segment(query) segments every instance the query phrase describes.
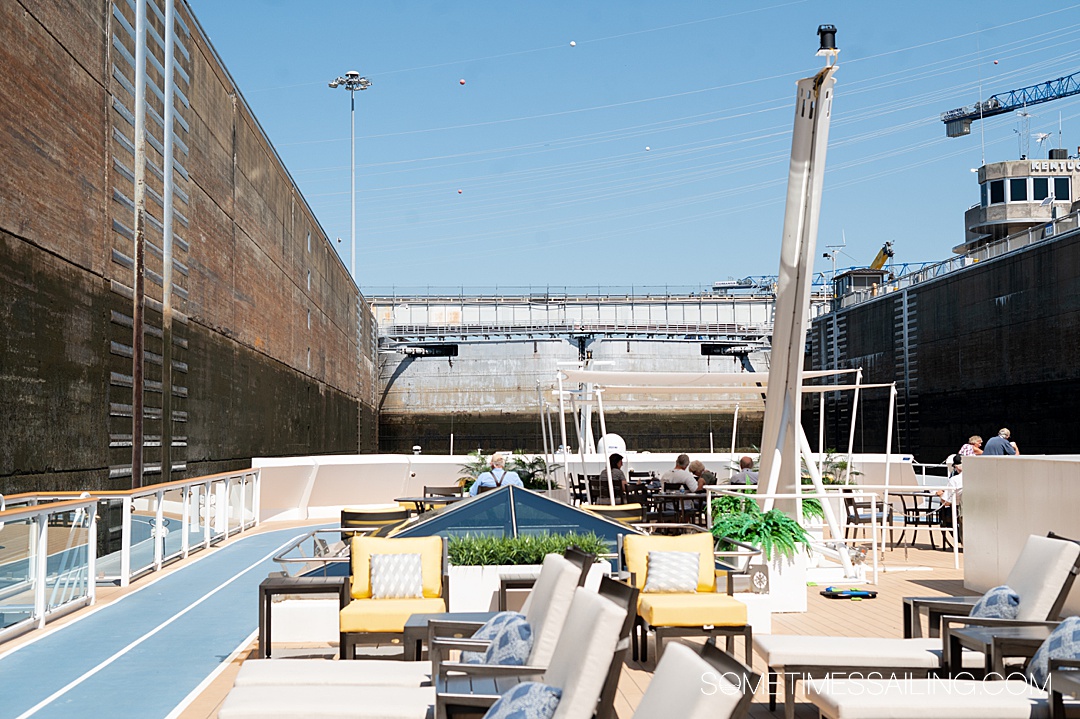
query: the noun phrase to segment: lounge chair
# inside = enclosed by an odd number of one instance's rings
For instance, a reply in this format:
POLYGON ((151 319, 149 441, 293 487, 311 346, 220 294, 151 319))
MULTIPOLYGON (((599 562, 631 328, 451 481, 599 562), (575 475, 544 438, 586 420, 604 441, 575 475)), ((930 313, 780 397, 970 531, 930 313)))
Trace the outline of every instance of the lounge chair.
POLYGON ((412 614, 443 613, 447 611, 449 592, 448 562, 446 542, 441 536, 409 538, 382 538, 366 536, 354 536, 351 541, 351 570, 349 594, 353 600, 339 612, 340 638, 340 658, 353 660, 356 644, 363 640, 370 642, 384 642, 403 639, 404 624, 412 614), (422 596, 410 598, 375 598, 372 587, 372 556, 392 554, 420 554, 422 596))
MULTIPOLYGON (((218 712, 219 719, 260 718, 296 718, 349 717, 353 719, 426 719, 432 715, 436 701, 436 687, 293 685, 280 683, 270 686, 235 686, 218 712)), ((544 681, 563 690, 563 698, 555 719, 591 719, 605 689, 612 657, 618 650, 619 636, 626 622, 627 608, 584 588, 577 588, 549 667, 537 668, 544 681)), ((486 665, 457 665, 468 668, 482 668, 486 665)), ((506 667, 519 672, 530 667, 506 667)))
POLYGON ((676 643, 669 646, 658 664, 648 687, 631 719, 740 719, 746 715, 760 678, 748 668, 715 646, 715 640, 711 639, 703 647, 700 655, 684 644, 676 643))
MULTIPOLYGON (((1004 583, 1021 596, 1019 620, 1044 621, 1058 618, 1080 567, 1080 543, 1051 532, 1045 537, 1030 535, 1004 583)), ((921 637, 921 610, 925 608, 929 616, 929 637, 938 636, 940 617, 948 615, 967 615, 980 596, 963 596, 959 597, 904 597, 904 637, 921 637)))
POLYGON ((619 676, 629 645, 629 638, 638 591, 628 585, 604 576, 598 595, 578 587, 549 667, 442 664, 437 681, 436 719, 444 719, 458 712, 473 712, 488 708, 510 687, 524 681, 539 681, 562 689, 563 697, 553 719, 614 719, 613 707, 619 676))
MULTIPOLYGON (((898 680, 887 678, 861 679, 832 679, 820 682, 808 682, 807 693, 823 719, 982 719, 986 717, 997 719, 1036 719, 1048 717, 1080 715, 1053 712, 1051 699, 1052 684, 1037 687, 1032 676, 1032 666, 1026 666, 1025 673, 1015 672, 1002 681, 983 681, 971 679, 945 679, 939 678, 898 680)), ((1050 658, 1047 667, 1051 675, 1061 666, 1076 666, 1075 661, 1050 658)), ((1056 638, 1052 635, 1044 643, 1043 647, 1053 646, 1056 638)), ((1070 626, 1063 631, 1069 633, 1075 630, 1070 626)), ((1063 710, 1066 706, 1062 701, 1057 708, 1063 710)), ((1080 707, 1072 705, 1073 712, 1080 707)))
MULTIPOLYGON (((432 662, 404 662, 397 660, 369 660, 353 662, 339 662, 304 659, 272 659, 244 661, 233 686, 269 686, 281 684, 339 685, 348 686, 422 686, 431 682, 432 673, 438 674, 438 664, 443 658, 442 652, 433 651, 432 662)), ((553 554, 546 557, 540 574, 529 600, 525 617, 533 630, 533 648, 528 660, 529 664, 544 666, 550 661, 581 573, 579 567, 562 556, 553 554)), ((441 626, 445 631, 455 633, 473 633, 480 625, 451 622, 441 626)), ((467 640, 473 651, 483 651, 488 643, 481 640, 467 640)))
POLYGON ((728 636, 728 651, 733 652, 735 636, 744 636, 745 656, 748 661, 752 655, 752 631, 747 619, 747 606, 727 594, 717 592, 713 536, 706 531, 675 536, 643 535, 620 535, 621 547, 632 584, 642 592, 638 596, 636 627, 633 643, 633 658, 648 661, 648 634, 650 630, 655 634, 657 659, 662 655, 664 638, 674 636, 728 636), (643 592, 648 582, 649 552, 683 552, 698 554, 698 580, 694 592, 643 592))
MULTIPOLYGON (((940 638, 880 638, 784 635, 759 635, 754 637, 754 648, 768 666, 770 708, 775 710, 777 679, 781 673, 785 678, 785 718, 790 719, 794 716, 794 699, 797 682, 802 678, 849 672, 880 672, 905 676, 928 676, 947 665, 946 647, 940 638)), ((1042 622, 1057 618, 1080 564, 1080 544, 1059 538, 1031 535, 1006 582, 1020 597, 1018 622, 1042 622)), ((980 652, 964 652, 958 662, 966 669, 984 669, 987 658, 980 652)), ((970 623, 1005 626, 1018 623, 1003 620, 981 619, 970 623)), ((965 618, 958 616, 949 618, 954 623, 963 623, 965 618)), ((975 605, 973 601, 965 606, 965 615, 975 605)))

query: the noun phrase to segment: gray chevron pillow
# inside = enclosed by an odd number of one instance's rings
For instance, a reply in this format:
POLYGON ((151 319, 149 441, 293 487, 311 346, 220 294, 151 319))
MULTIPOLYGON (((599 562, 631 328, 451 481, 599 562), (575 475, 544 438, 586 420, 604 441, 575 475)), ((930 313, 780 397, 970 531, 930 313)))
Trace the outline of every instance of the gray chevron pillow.
POLYGON ((644 593, 692 593, 697 591, 700 554, 695 552, 685 552, 671 551, 665 552, 649 551, 647 559, 646 583, 643 589, 644 593))
POLYGON ((411 554, 372 554, 370 558, 371 575, 370 580, 373 599, 410 598, 422 598, 423 591, 421 553, 411 554))

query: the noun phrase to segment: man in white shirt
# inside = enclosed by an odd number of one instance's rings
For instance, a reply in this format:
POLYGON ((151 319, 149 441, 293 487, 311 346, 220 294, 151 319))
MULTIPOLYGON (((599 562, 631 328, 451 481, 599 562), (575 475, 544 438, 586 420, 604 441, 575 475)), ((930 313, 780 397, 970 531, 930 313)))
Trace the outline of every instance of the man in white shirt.
POLYGON ((702 491, 705 483, 704 478, 700 480, 691 473, 688 468, 690 463, 689 455, 681 454, 676 458, 676 463, 674 468, 664 473, 661 477, 662 482, 682 484, 688 492, 697 492, 702 491))

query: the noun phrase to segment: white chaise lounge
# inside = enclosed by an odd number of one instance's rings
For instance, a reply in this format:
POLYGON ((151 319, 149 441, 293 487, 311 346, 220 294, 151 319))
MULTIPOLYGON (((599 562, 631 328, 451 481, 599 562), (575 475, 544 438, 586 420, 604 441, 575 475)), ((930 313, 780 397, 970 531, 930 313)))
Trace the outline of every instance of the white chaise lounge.
MULTIPOLYGON (((220 719, 261 718, 269 719, 339 717, 351 717, 355 719, 430 719, 434 712, 435 687, 333 686, 278 684, 271 686, 235 686, 227 697, 218 714, 220 719)), ((580 586, 575 591, 562 631, 551 658, 550 669, 542 675, 542 682, 561 688, 563 695, 554 719, 590 719, 596 709, 627 615, 627 608, 580 586)))
MULTIPOLYGON (((797 682, 801 679, 848 672, 881 672, 887 675, 925 677, 944 667, 943 640, 935 638, 872 638, 758 634, 753 637, 754 648, 769 668, 770 709, 774 709, 778 674, 785 677, 785 719, 794 718, 794 699, 797 682)), ((1080 545, 1069 540, 1031 535, 1005 582, 1020 596, 1018 620, 1039 622, 1057 618, 1080 563, 1080 545)), ((986 658, 979 652, 965 652, 961 659, 963 668, 984 668, 986 658)), ((992 623, 993 619, 979 622, 992 623)))
MULTIPOLYGON (((308 684, 324 686, 419 686, 430 685, 433 668, 432 661, 405 662, 392 660, 327 661, 307 659, 262 659, 244 661, 234 683, 235 687, 308 684)), ((546 556, 536 583, 522 610, 533 631, 533 645, 528 664, 547 666, 551 659, 581 574, 580 568, 559 554, 546 556)), ((477 645, 473 651, 483 651, 483 646, 477 645)))

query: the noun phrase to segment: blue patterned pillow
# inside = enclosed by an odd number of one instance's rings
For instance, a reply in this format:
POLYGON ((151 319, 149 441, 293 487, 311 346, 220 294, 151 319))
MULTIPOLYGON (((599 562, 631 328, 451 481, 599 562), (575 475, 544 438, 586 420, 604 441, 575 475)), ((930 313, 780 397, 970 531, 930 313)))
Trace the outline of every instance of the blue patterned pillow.
POLYGON ((531 652, 533 643, 531 626, 522 615, 516 615, 504 622, 485 653, 483 663, 488 664, 511 665, 525 665, 531 652))
POLYGON ((517 685, 499 698, 487 711, 483 719, 551 719, 555 712, 562 694, 560 689, 536 682, 524 682, 517 685))
MULTIPOLYGON (((521 616, 518 612, 503 611, 496 614, 487 621, 470 638, 490 641, 494 639, 505 623, 514 617, 521 616)), ((480 651, 476 652, 462 652, 461 657, 461 663, 478 664, 484 663, 485 652, 480 651)))
POLYGON ((1029 662, 1027 671, 1029 680, 1037 687, 1042 688, 1046 684, 1049 673, 1049 662, 1050 658, 1061 659, 1080 659, 1080 617, 1073 616, 1065 619, 1061 623, 1042 644, 1029 662))
POLYGON ((978 618, 1003 619, 1014 619, 1018 616, 1020 597, 1011 588, 1005 585, 1001 585, 988 590, 972 609, 970 616, 978 618))

